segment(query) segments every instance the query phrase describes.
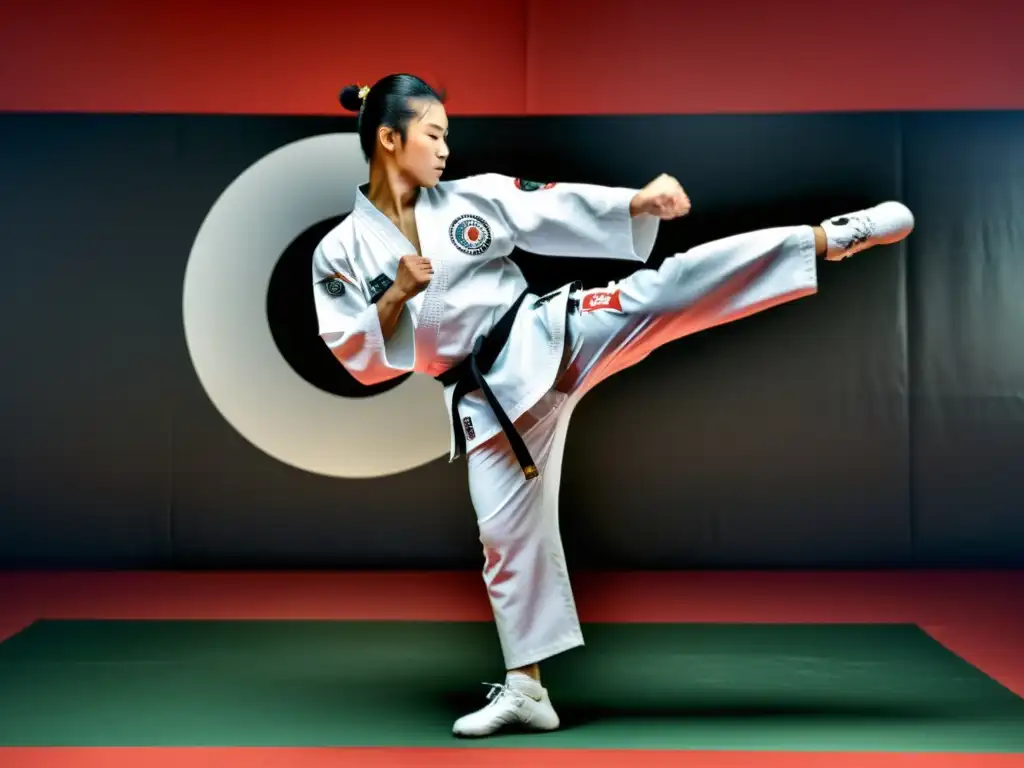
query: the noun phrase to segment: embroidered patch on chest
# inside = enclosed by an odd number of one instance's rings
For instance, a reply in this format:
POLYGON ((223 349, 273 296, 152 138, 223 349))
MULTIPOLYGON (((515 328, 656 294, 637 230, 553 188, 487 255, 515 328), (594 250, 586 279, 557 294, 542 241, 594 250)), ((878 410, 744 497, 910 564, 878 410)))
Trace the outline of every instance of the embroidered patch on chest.
POLYGON ((613 290, 595 291, 586 293, 583 298, 582 305, 582 312, 587 312, 601 310, 611 310, 622 311, 619 288, 613 290))
POLYGON ((492 235, 488 224, 480 217, 473 215, 464 215, 455 219, 451 224, 449 232, 452 243, 461 251, 469 255, 477 255, 483 253, 490 246, 492 235))
POLYGON ((555 186, 555 182, 542 182, 534 181, 518 178, 517 177, 514 181, 515 186, 522 191, 529 192, 545 189, 550 189, 555 186))
POLYGON ((372 280, 367 281, 367 287, 370 294, 371 303, 376 303, 379 298, 390 288, 393 282, 387 275, 382 273, 372 280))

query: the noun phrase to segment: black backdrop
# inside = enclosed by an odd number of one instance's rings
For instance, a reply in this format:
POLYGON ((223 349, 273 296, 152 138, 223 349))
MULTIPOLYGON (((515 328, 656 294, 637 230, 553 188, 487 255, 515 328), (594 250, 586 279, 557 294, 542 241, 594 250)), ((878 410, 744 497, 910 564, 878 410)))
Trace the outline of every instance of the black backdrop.
MULTIPOLYGON (((1024 559, 1024 303, 1024 115, 1017 113, 867 114, 452 119, 452 177, 488 170, 529 177, 639 185, 663 170, 678 175, 695 202, 692 216, 664 227, 654 260, 704 240, 756 227, 807 222, 890 197, 908 202, 918 218, 910 241, 822 269, 820 294, 675 343, 600 386, 578 407, 567 443, 561 522, 571 564, 578 568, 1020 565, 1024 559)), ((396 476, 362 480, 333 479, 293 469, 264 454, 235 432, 208 400, 189 359, 182 327, 182 280, 192 241, 213 201, 240 172, 271 150, 305 136, 353 129, 351 121, 322 118, 1 114, 0 315, 7 344, 2 381, 3 474, 0 480, 0 567, 479 567, 481 557, 462 464, 440 460, 396 476)), ((308 318, 307 263, 290 253, 270 293, 277 334, 301 353, 308 318)), ((625 274, 632 265, 518 256, 538 291, 576 277, 597 285, 625 274)))

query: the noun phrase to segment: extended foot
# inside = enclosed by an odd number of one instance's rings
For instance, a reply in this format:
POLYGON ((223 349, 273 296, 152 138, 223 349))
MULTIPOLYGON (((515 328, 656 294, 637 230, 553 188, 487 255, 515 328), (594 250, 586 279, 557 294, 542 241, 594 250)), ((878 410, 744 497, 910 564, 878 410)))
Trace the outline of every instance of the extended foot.
POLYGON ((482 737, 491 735, 509 726, 539 731, 550 731, 559 728, 559 718, 550 701, 547 690, 538 682, 524 675, 509 675, 504 685, 492 684, 487 703, 483 708, 458 719, 453 726, 453 734, 460 737, 482 737))
POLYGON ((910 210, 903 204, 891 201, 882 203, 871 208, 835 217, 823 222, 821 226, 826 235, 828 246, 826 260, 838 261, 871 247, 899 242, 909 235, 914 227, 914 217, 910 210))

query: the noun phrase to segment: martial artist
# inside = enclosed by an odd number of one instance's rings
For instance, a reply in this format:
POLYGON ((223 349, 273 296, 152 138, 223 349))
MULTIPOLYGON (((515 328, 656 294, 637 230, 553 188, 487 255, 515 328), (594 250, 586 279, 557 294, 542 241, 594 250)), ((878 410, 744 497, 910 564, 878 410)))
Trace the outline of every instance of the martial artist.
POLYGON ((359 136, 369 167, 369 183, 358 188, 353 212, 317 245, 313 260, 313 286, 320 335, 342 365, 367 386, 413 371, 440 379, 452 425, 450 460, 466 455, 471 495, 484 554, 483 575, 504 657, 507 678, 492 688, 487 705, 453 724, 457 736, 485 736, 509 724, 541 731, 558 728, 559 718, 540 679, 539 662, 584 643, 557 528, 560 468, 570 414, 580 397, 603 379, 635 363, 669 341, 817 292, 818 259, 837 261, 870 247, 900 241, 914 228, 910 210, 894 201, 811 225, 784 226, 735 235, 668 257, 658 269, 642 268, 623 280, 591 289, 574 282, 544 296, 533 295, 510 255, 515 247, 542 256, 630 259, 642 265, 650 256, 661 221, 686 215, 691 203, 677 180, 662 174, 640 190, 573 183, 535 183, 491 173, 441 183, 448 156, 448 123, 442 97, 416 76, 393 74, 368 87, 349 86, 341 94, 342 105, 359 114, 359 136))

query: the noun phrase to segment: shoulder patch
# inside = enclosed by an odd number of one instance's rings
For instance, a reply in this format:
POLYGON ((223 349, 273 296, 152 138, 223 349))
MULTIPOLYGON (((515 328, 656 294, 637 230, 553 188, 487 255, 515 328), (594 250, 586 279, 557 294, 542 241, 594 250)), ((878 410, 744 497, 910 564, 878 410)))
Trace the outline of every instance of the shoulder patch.
POLYGON ((354 285, 353 281, 340 272, 336 272, 318 281, 321 286, 328 296, 335 298, 343 296, 346 290, 346 283, 354 285))
POLYGON ((529 192, 545 189, 550 189, 555 186, 555 182, 541 182, 528 180, 520 178, 515 178, 514 181, 515 186, 522 191, 529 192))
POLYGON ((475 215, 466 214, 458 217, 450 225, 449 234, 453 245, 459 250, 469 255, 478 255, 486 251, 491 242, 492 234, 489 226, 483 218, 475 215))

